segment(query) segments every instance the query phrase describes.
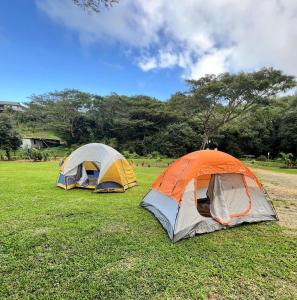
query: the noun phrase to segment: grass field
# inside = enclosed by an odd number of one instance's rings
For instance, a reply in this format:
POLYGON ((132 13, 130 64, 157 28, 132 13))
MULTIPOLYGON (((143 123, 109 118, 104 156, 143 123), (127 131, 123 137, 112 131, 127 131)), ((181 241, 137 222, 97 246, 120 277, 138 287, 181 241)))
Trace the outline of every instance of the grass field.
POLYGON ((248 167, 265 169, 266 170, 274 171, 279 173, 292 174, 297 174, 297 169, 296 167, 292 168, 288 168, 284 167, 286 165, 282 162, 276 161, 258 161, 254 160, 253 163, 250 161, 243 161, 248 167))
POLYGON ((264 223, 237 227, 232 229, 199 236, 179 242, 173 245, 158 222, 145 210, 139 207, 139 202, 155 178, 163 169, 157 168, 135 167, 140 185, 122 194, 95 194, 87 190, 77 190, 65 191, 55 187, 58 165, 52 162, 40 163, 0 162, 0 299, 36 298, 41 299, 208 299, 297 299, 297 230, 282 227, 277 223, 264 223))

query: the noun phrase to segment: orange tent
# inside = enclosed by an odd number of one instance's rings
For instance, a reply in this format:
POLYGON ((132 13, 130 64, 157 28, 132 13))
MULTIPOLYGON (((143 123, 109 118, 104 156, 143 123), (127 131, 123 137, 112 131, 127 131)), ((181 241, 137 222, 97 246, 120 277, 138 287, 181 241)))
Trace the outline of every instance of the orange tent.
POLYGON ((276 214, 273 208, 266 197, 265 192, 257 178, 249 168, 239 160, 228 154, 220 151, 210 150, 202 150, 193 152, 182 157, 173 162, 157 179, 153 184, 151 190, 144 198, 141 205, 153 213, 162 224, 167 231, 171 239, 175 241, 185 237, 200 233, 209 232, 238 224, 244 222, 252 222, 277 219, 276 214))

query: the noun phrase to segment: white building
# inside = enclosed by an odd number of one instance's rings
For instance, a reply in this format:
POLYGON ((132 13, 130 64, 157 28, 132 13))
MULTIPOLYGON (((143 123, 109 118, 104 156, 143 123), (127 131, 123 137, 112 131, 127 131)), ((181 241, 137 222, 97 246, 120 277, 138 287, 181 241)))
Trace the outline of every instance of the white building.
POLYGON ((26 137, 22 139, 22 143, 21 147, 24 148, 43 148, 59 146, 61 144, 60 140, 56 139, 42 138, 36 138, 26 137))
POLYGON ((9 101, 0 101, 0 113, 3 112, 8 109, 11 109, 15 111, 23 111, 25 107, 20 103, 19 102, 9 101))

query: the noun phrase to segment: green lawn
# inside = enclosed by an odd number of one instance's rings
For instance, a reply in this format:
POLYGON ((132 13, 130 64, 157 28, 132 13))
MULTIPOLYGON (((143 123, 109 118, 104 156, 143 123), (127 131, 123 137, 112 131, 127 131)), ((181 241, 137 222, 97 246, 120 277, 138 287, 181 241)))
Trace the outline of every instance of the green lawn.
POLYGON ((61 139, 58 137, 53 132, 43 129, 32 129, 32 126, 16 125, 16 129, 19 134, 21 134, 22 137, 27 138, 42 138, 57 139, 61 139))
POLYGON ((136 167, 139 185, 123 194, 95 194, 87 190, 75 190, 65 191, 55 187, 58 165, 52 162, 40 163, 0 162, 0 298, 19 299, 23 298, 56 299, 220 299, 290 299, 297 298, 297 238, 296 231, 281 227, 276 223, 266 223, 242 226, 227 230, 199 236, 172 245, 163 229, 150 213, 138 206, 139 202, 155 178, 163 169, 136 167))
POLYGON ((248 167, 257 168, 259 168, 276 172, 290 174, 297 174, 297 168, 286 168, 283 162, 277 161, 258 161, 254 160, 253 162, 251 161, 243 161, 248 167))

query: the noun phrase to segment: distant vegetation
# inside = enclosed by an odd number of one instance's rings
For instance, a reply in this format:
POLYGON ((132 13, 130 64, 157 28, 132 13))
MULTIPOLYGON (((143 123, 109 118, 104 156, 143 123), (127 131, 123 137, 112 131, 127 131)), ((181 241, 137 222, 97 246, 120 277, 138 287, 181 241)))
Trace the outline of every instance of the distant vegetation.
POLYGON ((102 8, 103 7, 110 7, 119 2, 119 0, 72 0, 76 5, 86 10, 91 11, 98 13, 102 8))
POLYGON ((264 69, 253 73, 240 73, 235 75, 225 74, 217 76, 209 75, 197 80, 188 81, 189 89, 185 92, 178 92, 165 101, 141 95, 131 97, 114 94, 107 96, 94 95, 77 90, 67 90, 50 92, 42 95, 33 95, 27 104, 28 108, 23 112, 5 112, 5 117, 16 131, 28 135, 29 131, 40 134, 44 132, 48 135, 60 138, 69 149, 90 142, 100 142, 108 144, 129 155, 143 156, 166 157, 173 158, 198 149, 215 148, 229 153, 238 157, 251 156, 266 161, 269 152, 270 158, 276 158, 281 156, 288 166, 294 165, 297 157, 297 96, 278 96, 280 92, 284 92, 294 87, 296 83, 293 77, 284 75, 279 71, 271 69, 264 69))
POLYGON ((10 155, 11 151, 14 151, 18 149, 21 145, 22 141, 21 142, 21 137, 16 131, 13 127, 9 117, 7 115, 3 114, 0 119, 0 149, 1 149, 5 152, 7 159, 10 159, 10 155))

